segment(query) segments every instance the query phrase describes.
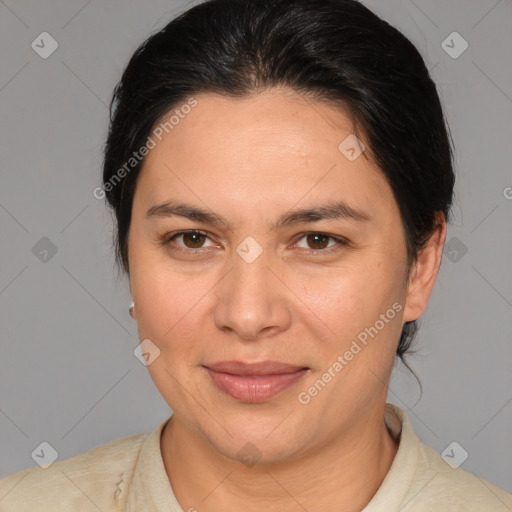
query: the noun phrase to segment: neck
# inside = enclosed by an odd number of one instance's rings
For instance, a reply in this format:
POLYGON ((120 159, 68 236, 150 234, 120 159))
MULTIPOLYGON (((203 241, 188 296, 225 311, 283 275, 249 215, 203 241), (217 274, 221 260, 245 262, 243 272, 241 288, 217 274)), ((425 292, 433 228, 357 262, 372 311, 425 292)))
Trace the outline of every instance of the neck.
POLYGON ((399 446, 385 427, 383 418, 384 404, 381 409, 372 412, 372 418, 364 418, 350 431, 327 442, 315 452, 303 457, 274 464, 258 465, 248 467, 221 454, 197 431, 192 431, 175 416, 167 423, 162 434, 161 447, 164 465, 176 498, 184 510, 207 512, 241 510, 260 512, 263 505, 268 512, 288 510, 328 510, 341 509, 346 512, 359 511, 366 506, 380 486, 390 467, 399 446))

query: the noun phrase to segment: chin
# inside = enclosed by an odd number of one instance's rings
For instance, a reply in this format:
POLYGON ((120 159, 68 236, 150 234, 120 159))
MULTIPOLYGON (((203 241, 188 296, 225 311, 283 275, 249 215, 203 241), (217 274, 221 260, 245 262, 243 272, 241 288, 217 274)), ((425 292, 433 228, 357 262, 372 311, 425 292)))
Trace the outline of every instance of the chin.
POLYGON ((221 445, 214 444, 214 447, 221 453, 231 459, 241 463, 248 467, 256 465, 271 465, 293 460, 299 456, 297 452, 297 441, 292 439, 275 439, 272 441, 264 438, 248 438, 235 440, 221 445))
POLYGON ((304 439, 303 430, 295 424, 297 417, 292 423, 291 418, 285 419, 288 415, 281 412, 293 410, 282 407, 274 410, 270 413, 260 415, 249 408, 246 415, 234 410, 231 419, 229 414, 224 414, 222 426, 215 422, 210 421, 200 429, 210 444, 219 452, 231 459, 241 462, 247 466, 251 466, 255 464, 273 464, 297 458, 303 450, 299 449, 308 441, 304 439))

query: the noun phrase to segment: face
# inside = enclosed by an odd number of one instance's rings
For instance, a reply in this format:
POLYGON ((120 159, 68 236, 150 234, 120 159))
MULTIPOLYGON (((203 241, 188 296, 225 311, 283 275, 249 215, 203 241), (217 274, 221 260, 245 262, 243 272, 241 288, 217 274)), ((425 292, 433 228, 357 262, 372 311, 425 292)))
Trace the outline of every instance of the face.
POLYGON ((195 95, 197 105, 165 134, 145 158, 134 196, 129 237, 130 284, 141 341, 148 339, 161 351, 148 368, 155 385, 174 412, 174 418, 227 457, 240 460, 254 444, 262 463, 290 459, 306 454, 340 435, 361 427, 375 408, 386 401, 386 388, 402 326, 415 313, 409 305, 405 239, 398 208, 386 179, 364 154, 356 158, 358 149, 352 138, 351 118, 329 104, 307 100, 292 91, 275 89, 240 100, 209 94, 195 95))

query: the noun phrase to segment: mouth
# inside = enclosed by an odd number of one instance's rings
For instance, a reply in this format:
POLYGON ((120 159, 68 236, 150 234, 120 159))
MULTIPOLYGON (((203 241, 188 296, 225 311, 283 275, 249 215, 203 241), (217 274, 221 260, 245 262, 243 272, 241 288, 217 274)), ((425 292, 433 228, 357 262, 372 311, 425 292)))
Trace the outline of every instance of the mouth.
POLYGON ((269 400, 297 382, 309 371, 309 367, 294 366, 274 361, 267 361, 256 363, 248 363, 237 361, 226 361, 204 366, 217 388, 226 394, 237 400, 252 403, 261 403, 269 400))

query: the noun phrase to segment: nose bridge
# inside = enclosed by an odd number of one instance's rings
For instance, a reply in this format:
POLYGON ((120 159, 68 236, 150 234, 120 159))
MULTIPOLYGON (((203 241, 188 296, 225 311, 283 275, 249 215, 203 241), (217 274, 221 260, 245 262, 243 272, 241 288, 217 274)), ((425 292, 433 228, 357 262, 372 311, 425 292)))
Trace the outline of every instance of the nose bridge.
POLYGON ((260 307, 267 306, 270 300, 269 287, 269 277, 270 273, 268 268, 271 264, 269 251, 264 249, 253 237, 248 237, 237 246, 233 259, 233 265, 232 274, 230 282, 230 294, 229 299, 235 301, 240 305, 245 304, 253 304, 249 307, 260 307))
POLYGON ((224 281, 220 291, 221 295, 215 311, 215 321, 219 329, 230 329, 236 332, 238 336, 248 339, 256 339, 261 331, 268 328, 281 329, 288 325, 289 318, 285 297, 279 289, 279 284, 270 269, 272 264, 270 251, 265 250, 253 237, 249 237, 240 243, 233 255, 231 271, 224 281))

